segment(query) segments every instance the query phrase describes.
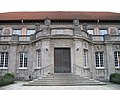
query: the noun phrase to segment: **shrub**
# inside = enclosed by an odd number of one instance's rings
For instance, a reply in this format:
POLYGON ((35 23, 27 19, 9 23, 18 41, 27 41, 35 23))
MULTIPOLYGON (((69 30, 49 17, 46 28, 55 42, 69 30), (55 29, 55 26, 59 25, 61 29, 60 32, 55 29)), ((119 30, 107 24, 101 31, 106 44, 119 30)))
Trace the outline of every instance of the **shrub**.
POLYGON ((2 86, 14 83, 14 75, 10 73, 6 73, 3 77, 0 77, 0 86, 2 86))
POLYGON ((7 73, 3 76, 5 77, 9 77, 14 78, 15 77, 14 74, 10 73, 7 73))
POLYGON ((115 83, 120 84, 120 74, 118 73, 113 73, 115 74, 111 74, 110 77, 110 82, 111 82, 115 83))

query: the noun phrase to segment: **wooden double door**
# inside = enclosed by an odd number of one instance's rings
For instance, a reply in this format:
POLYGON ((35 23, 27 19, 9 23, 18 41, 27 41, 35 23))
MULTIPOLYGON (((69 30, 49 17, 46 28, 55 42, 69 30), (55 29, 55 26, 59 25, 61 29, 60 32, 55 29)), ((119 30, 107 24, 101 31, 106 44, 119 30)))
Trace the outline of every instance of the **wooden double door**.
POLYGON ((54 48, 54 73, 71 73, 71 59, 70 52, 70 48, 54 48))

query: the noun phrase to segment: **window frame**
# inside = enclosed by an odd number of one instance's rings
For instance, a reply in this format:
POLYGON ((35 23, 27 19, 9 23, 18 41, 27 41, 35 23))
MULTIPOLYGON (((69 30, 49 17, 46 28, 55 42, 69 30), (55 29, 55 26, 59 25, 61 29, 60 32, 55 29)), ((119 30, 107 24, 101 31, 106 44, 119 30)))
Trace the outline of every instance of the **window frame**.
POLYGON ((83 66, 84 68, 88 68, 88 50, 85 50, 84 48, 83 53, 83 66))
POLYGON ((103 29, 99 29, 99 35, 102 35, 108 34, 108 29, 104 28, 103 29), (101 31, 106 31, 106 33, 102 34, 104 33, 101 34, 100 30, 101 31))
POLYGON ((28 53, 26 52, 19 52, 19 69, 27 69, 28 65, 28 53), (22 54, 22 58, 21 56, 22 54), (22 61, 22 62, 21 63, 21 61, 22 61))
POLYGON ((26 35, 30 35, 35 33, 35 29, 27 29, 26 34, 26 35), (32 33, 28 34, 28 31, 34 31, 34 33, 32 33))
POLYGON ((88 34, 92 34, 88 32, 88 31, 92 31, 93 32, 92 35, 94 35, 94 29, 88 29, 87 31, 88 34))
POLYGON ((120 56, 120 51, 115 51, 114 54, 114 56, 115 68, 120 68, 120 58, 119 60, 120 56), (116 54, 118 56, 115 56, 115 52, 116 54), (115 59, 115 57, 116 57, 116 58, 115 59), (117 65, 116 66, 116 64, 117 64, 117 65))
POLYGON ((41 50, 39 48, 37 51, 36 49, 37 57, 37 68, 41 68, 42 67, 42 63, 41 54, 41 50))
POLYGON ((8 69, 8 66, 9 54, 8 52, 0 52, 0 69, 8 69), (1 66, 1 62, 3 62, 2 64, 1 66), (2 56, 3 54, 3 58, 2 56), (3 60, 2 61, 2 59, 3 59, 3 60))
POLYGON ((95 52, 95 60, 96 62, 95 61, 96 67, 96 69, 104 69, 104 52, 102 51, 99 51, 95 52), (97 54, 98 56, 96 59, 96 53, 99 53, 97 54), (102 58, 100 54, 100 53, 102 53, 102 58), (98 63, 98 67, 97 65, 98 63), (97 61, 97 59, 98 59, 98 60, 97 61))
POLYGON ((13 34, 22 35, 22 30, 20 29, 15 29, 12 31, 12 35, 13 34), (16 33, 13 32, 15 31, 20 31, 20 34, 18 32, 16 33))

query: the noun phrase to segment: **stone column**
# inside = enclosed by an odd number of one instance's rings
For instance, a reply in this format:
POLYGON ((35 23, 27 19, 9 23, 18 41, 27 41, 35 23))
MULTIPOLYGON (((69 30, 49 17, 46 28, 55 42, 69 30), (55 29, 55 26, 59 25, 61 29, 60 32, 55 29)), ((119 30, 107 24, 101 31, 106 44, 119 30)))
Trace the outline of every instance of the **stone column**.
POLYGON ((89 59, 90 63, 90 66, 91 78, 95 79, 96 77, 96 66, 95 57, 94 44, 91 44, 90 47, 90 52, 92 53, 88 53, 91 55, 89 55, 90 57, 90 61, 89 59))
POLYGON ((18 35, 13 35, 11 39, 10 45, 9 54, 8 67, 9 67, 8 70, 9 72, 16 73, 17 67, 16 63, 17 61, 17 45, 18 39, 18 35))
POLYGON ((106 68, 107 71, 108 80, 111 73, 115 73, 115 69, 114 56, 113 49, 113 45, 108 43, 107 45, 106 43, 106 55, 105 53, 106 57, 107 70, 106 68))

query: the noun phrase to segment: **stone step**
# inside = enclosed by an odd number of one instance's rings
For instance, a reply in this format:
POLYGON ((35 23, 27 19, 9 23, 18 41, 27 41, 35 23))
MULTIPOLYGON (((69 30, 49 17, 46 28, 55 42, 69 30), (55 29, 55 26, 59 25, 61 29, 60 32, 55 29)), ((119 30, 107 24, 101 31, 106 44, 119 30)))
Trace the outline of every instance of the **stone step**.
POLYGON ((45 77, 36 79, 36 80, 31 81, 28 83, 23 85, 30 86, 68 86, 71 85, 69 86, 73 85, 71 86, 85 85, 105 85, 105 83, 102 83, 102 82, 87 78, 78 76, 78 75, 68 73, 62 74, 57 74, 59 73, 55 74, 50 74, 45 77))

